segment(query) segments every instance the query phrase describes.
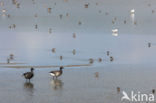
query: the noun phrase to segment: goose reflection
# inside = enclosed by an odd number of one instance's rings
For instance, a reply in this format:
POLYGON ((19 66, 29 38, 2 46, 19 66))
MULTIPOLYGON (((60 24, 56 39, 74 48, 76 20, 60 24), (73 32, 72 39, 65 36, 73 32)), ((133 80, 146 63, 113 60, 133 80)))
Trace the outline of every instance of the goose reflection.
POLYGON ((62 89, 64 82, 63 84, 62 80, 58 79, 52 79, 50 83, 53 89, 55 90, 62 89))
POLYGON ((31 95, 32 96, 34 92, 34 84, 30 82, 25 82, 24 85, 24 90, 30 94, 28 95, 31 95))
POLYGON ((34 85, 30 82, 25 82, 24 85, 25 88, 33 89, 34 87, 34 85))

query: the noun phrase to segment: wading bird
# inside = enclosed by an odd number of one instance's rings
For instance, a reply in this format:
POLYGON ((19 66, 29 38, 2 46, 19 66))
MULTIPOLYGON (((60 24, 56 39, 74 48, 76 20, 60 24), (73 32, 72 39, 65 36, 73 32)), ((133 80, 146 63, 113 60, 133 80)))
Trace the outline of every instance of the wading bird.
POLYGON ((61 76, 63 72, 63 70, 61 69, 65 68, 62 66, 61 65, 60 70, 52 71, 48 73, 54 78, 52 79, 56 78, 57 80, 57 77, 61 76))
POLYGON ((32 71, 24 73, 23 74, 23 75, 25 78, 27 82, 27 78, 28 79, 30 83, 30 79, 33 78, 34 75, 33 70, 34 72, 34 68, 29 69, 32 71))

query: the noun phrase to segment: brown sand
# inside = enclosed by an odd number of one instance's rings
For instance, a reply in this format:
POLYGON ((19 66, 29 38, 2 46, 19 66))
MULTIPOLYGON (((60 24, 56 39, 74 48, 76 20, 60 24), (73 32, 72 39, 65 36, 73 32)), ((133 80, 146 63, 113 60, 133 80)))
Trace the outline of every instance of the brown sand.
MULTIPOLYGON (((37 68, 53 68, 60 67, 60 65, 56 65, 42 66, 31 66, 27 65, 29 66, 0 66, 0 68, 19 68, 17 69, 26 68, 32 68, 30 67, 37 68)), ((91 66, 91 64, 82 64, 80 65, 64 65, 64 67, 76 67, 87 66, 91 66)))
POLYGON ((27 64, 25 63, 0 63, 0 65, 12 65, 23 64, 27 64))

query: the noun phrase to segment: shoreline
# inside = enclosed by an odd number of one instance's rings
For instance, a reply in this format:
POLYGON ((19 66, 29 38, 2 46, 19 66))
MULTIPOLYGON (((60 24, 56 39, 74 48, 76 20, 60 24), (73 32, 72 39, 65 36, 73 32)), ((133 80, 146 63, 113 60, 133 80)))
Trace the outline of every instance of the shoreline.
MULTIPOLYGON (((0 66, 0 68, 14 68, 18 69, 25 68, 31 68, 32 67, 36 69, 37 68, 54 68, 62 66, 60 65, 61 66, 57 65, 52 65, 38 66, 33 66, 30 65, 26 66, 0 66)), ((88 66, 93 66, 90 64, 81 64, 79 65, 65 65, 62 67, 75 67, 88 66)))

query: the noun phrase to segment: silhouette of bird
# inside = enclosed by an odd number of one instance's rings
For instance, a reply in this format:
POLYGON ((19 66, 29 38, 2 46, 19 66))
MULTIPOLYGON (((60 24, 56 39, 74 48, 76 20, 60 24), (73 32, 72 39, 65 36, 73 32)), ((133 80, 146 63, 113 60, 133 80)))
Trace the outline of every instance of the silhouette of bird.
POLYGON ((52 52, 55 53, 56 52, 56 48, 52 48, 52 52))
POLYGON ((155 94, 155 89, 152 89, 152 93, 155 94))
POLYGON ((110 54, 110 51, 107 51, 107 56, 111 55, 110 54))
POLYGON ((94 63, 94 59, 90 58, 89 61, 90 64, 93 64, 94 63))
POLYGON ((102 62, 102 58, 98 58, 98 62, 102 62))
POLYGON ((23 74, 23 75, 25 78, 27 82, 27 78, 28 79, 30 83, 30 79, 33 78, 34 75, 33 70, 34 72, 34 68, 29 69, 32 71, 24 73, 23 74))
POLYGON ((64 59, 63 58, 63 56, 60 56, 60 60, 64 59))
POLYGON ((72 52, 73 54, 74 56, 76 54, 76 50, 74 48, 72 52))
POLYGON ((120 91, 120 87, 117 87, 117 91, 119 94, 120 91))
POLYGON ((62 69, 65 67, 61 66, 60 69, 61 70, 52 71, 48 73, 53 77, 54 80, 54 76, 56 78, 62 75, 63 71, 62 69))
POLYGON ((151 43, 148 43, 148 47, 151 47, 151 43))
POLYGON ((114 59, 111 55, 110 58, 111 63, 114 59))

